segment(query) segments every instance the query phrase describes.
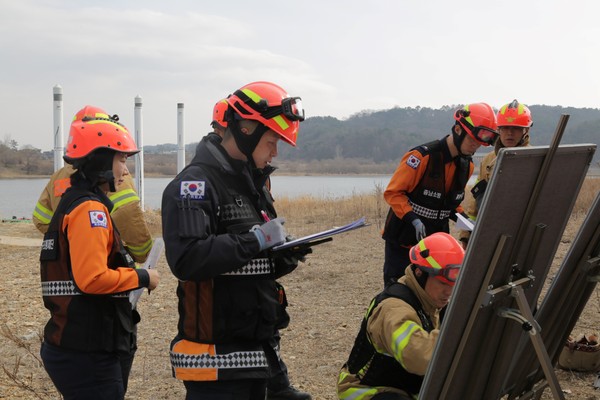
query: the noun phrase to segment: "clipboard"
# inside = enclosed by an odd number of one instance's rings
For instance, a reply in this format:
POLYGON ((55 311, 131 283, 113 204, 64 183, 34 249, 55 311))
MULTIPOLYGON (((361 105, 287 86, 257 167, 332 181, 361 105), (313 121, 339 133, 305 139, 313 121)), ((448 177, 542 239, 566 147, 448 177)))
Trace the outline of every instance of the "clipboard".
POLYGON ((361 217, 361 218, 343 226, 334 228, 327 230, 302 237, 273 247, 271 251, 276 252, 288 249, 299 250, 299 249, 311 247, 316 245, 332 241, 334 236, 338 234, 347 232, 367 226, 368 226, 365 221, 365 217, 361 217))

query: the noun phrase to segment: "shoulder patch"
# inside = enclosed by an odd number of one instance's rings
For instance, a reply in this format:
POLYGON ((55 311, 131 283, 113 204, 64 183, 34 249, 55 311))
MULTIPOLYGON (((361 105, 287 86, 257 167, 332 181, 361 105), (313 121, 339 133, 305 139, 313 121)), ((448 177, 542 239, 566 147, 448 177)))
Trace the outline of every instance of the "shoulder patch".
POLYGON ((410 155, 407 160, 406 163, 408 166, 414 169, 417 169, 420 164, 421 160, 414 155, 410 155))
POLYGON ((91 227, 100 227, 107 228, 108 224, 106 213, 103 211, 89 211, 89 214, 91 227))
POLYGON ((188 195, 190 199, 198 199, 196 200, 204 199, 205 193, 205 181, 182 181, 180 188, 180 197, 188 197, 188 195))

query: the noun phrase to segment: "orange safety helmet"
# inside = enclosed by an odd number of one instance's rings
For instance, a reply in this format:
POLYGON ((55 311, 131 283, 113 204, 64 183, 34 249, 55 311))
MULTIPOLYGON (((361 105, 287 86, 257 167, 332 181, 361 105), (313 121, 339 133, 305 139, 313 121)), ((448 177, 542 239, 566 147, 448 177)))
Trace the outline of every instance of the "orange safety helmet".
MULTIPOLYGON (((483 146, 488 146, 494 143, 498 135, 496 116, 491 106, 485 103, 466 104, 463 108, 455 111, 454 118, 467 134, 483 146)), ((460 148, 461 139, 457 145, 460 148)))
POLYGON ((72 164, 76 160, 81 159, 89 155, 97 149, 104 148, 132 155, 140 151, 137 147, 127 128, 118 122, 119 119, 117 115, 110 116, 103 110, 97 107, 91 106, 86 106, 76 113, 70 128, 69 136, 64 158, 67 163, 72 164))
POLYGON ((213 109, 213 119, 211 123, 214 129, 216 123, 223 128, 227 128, 228 124, 225 118, 225 114, 229 106, 226 99, 222 99, 216 103, 213 109))
POLYGON ((529 128, 534 124, 528 107, 520 103, 516 99, 511 102, 501 107, 497 114, 497 121, 498 127, 509 127, 507 126, 529 128))
POLYGON ((284 89, 274 83, 268 82, 261 81, 248 84, 239 89, 226 99, 227 103, 231 106, 240 119, 246 119, 258 121, 269 129, 280 135, 282 139, 293 146, 295 146, 299 127, 299 122, 305 119, 304 111, 300 97, 290 97, 284 89))
POLYGON ((453 286, 458 276, 459 270, 464 258, 464 250, 457 240, 450 235, 444 232, 438 232, 426 237, 410 249, 409 253, 410 261, 420 269, 429 275, 445 283, 453 286))

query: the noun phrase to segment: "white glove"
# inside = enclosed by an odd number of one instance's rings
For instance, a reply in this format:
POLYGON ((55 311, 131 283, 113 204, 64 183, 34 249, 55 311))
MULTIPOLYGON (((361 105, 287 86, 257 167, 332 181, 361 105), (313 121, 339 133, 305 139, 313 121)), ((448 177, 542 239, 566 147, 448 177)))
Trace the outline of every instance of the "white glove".
POLYGON ((254 226, 251 231, 255 234, 259 242, 261 251, 268 249, 274 246, 285 242, 286 236, 286 232, 283 226, 285 222, 285 218, 276 218, 274 219, 259 226, 259 225, 254 226))
POLYGON ((415 229, 417 242, 418 242, 425 238, 426 236, 426 230, 424 225, 420 219, 416 218, 416 219, 412 221, 412 223, 415 229))

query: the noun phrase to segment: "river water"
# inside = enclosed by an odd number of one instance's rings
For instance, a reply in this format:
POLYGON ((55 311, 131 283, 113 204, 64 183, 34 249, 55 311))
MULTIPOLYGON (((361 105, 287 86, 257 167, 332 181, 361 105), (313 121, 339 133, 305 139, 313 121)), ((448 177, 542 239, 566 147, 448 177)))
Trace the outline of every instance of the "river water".
MULTIPOLYGON (((319 176, 295 176, 273 175, 272 180, 272 191, 275 198, 282 197, 289 197, 293 198, 306 195, 324 198, 338 198, 351 196, 355 194, 364 194, 374 192, 378 186, 385 189, 392 175, 361 175, 357 176, 351 175, 319 176)), ((45 179, 0 179, 0 218, 7 219, 14 217, 21 218, 31 218, 32 212, 41 192, 49 180, 45 179)), ((144 182, 144 203, 146 209, 159 209, 163 190, 173 178, 147 178, 144 182)))

